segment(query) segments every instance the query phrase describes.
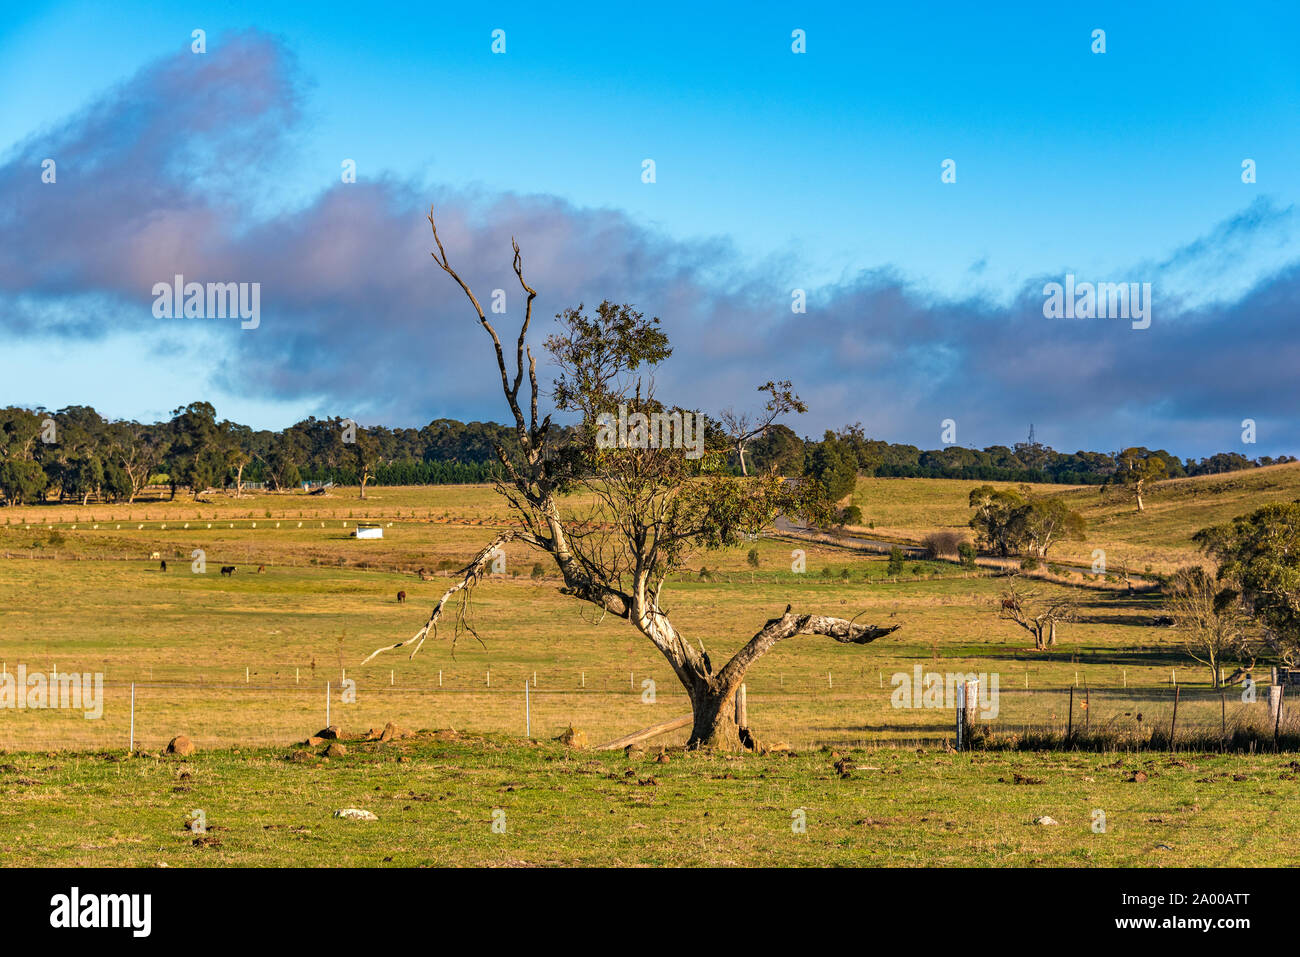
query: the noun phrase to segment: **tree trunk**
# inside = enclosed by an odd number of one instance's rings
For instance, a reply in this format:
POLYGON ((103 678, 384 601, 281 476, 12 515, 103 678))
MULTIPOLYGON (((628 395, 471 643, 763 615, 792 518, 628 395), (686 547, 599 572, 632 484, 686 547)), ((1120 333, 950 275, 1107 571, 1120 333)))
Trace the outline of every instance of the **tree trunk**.
POLYGON ((737 685, 725 690, 715 682, 689 690, 692 706, 693 718, 691 734, 687 744, 687 748, 704 748, 727 751, 738 751, 743 749, 734 712, 734 698, 737 685))

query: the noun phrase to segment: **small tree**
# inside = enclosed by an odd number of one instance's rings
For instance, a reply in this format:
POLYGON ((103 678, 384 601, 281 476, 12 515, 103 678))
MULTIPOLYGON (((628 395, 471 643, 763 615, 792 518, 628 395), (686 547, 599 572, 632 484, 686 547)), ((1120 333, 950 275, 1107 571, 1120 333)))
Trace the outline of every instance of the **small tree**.
POLYGON ((887 568, 888 574, 892 576, 897 576, 902 572, 904 564, 905 558, 903 551, 899 546, 891 546, 887 568))
POLYGON ((1249 653, 1249 619, 1241 613, 1235 591, 1220 588, 1213 577, 1200 566, 1179 569, 1166 584, 1166 603, 1178 629, 1182 632, 1186 648, 1190 656, 1210 669, 1213 687, 1218 688, 1222 683, 1221 663, 1229 656, 1249 658, 1253 667, 1254 656, 1249 653))
POLYGON ((747 413, 738 413, 729 407, 720 414, 720 420, 739 462, 742 475, 748 476, 745 455, 748 445, 754 440, 765 435, 779 417, 793 412, 801 414, 807 411, 807 407, 792 390, 792 383, 787 380, 768 382, 758 388, 759 392, 768 394, 769 398, 762 410, 752 421, 747 413))
POLYGON ((747 554, 747 564, 752 568, 758 568, 760 563, 759 556, 757 548, 751 548, 747 554))
POLYGON ((1134 497, 1139 511, 1144 511, 1143 494, 1147 485, 1166 478, 1168 473, 1168 467, 1164 459, 1145 449, 1134 447, 1125 450, 1116 456, 1117 468, 1114 479, 1128 489, 1134 497))
POLYGON ((1056 644, 1056 624, 1071 620, 1075 614, 1075 604, 1066 597, 1042 597, 1034 590, 1021 587, 1013 580, 1011 586, 1000 595, 1000 619, 1013 621, 1033 636, 1036 650, 1043 650, 1056 644))

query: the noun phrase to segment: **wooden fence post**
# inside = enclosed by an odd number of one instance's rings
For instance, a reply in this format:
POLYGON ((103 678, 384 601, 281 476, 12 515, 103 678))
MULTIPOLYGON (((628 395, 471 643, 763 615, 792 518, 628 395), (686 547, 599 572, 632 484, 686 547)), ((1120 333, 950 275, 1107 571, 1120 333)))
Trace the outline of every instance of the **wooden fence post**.
POLYGON ((1067 729, 1067 747, 1072 737, 1074 689, 1072 685, 1069 690, 1069 703, 1067 729))
POLYGON ((746 686, 743 682, 738 689, 735 696, 735 720, 739 729, 744 729, 748 728, 747 706, 747 693, 746 686))
POLYGON ((1180 688, 1175 685, 1175 694, 1172 718, 1171 723, 1171 730, 1169 748, 1172 753, 1175 749, 1176 723, 1179 702, 1180 698, 1180 688))
POLYGON ((1283 706, 1284 686, 1277 685, 1270 688, 1270 707, 1273 707, 1274 692, 1276 692, 1275 720, 1274 737, 1275 751, 1280 749, 1280 721, 1282 714, 1283 706))

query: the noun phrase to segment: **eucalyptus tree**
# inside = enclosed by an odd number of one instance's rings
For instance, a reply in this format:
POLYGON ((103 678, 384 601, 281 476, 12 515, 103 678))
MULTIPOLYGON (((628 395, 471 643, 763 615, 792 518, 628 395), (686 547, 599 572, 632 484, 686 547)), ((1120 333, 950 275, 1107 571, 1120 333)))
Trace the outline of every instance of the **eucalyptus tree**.
POLYGON ((436 264, 461 288, 492 346, 516 447, 495 450, 505 477, 496 487, 508 504, 512 523, 482 548, 441 597, 424 624, 412 637, 372 653, 413 645, 412 657, 437 630, 446 612, 454 618, 454 637, 474 631, 467 614, 473 591, 482 583, 499 549, 513 541, 550 558, 563 581, 561 594, 630 624, 661 653, 684 688, 694 713, 689 746, 738 749, 743 746, 733 717, 734 697, 749 668, 779 642, 803 635, 826 636, 840 643, 864 645, 898 629, 786 608, 763 623, 729 659, 714 666, 702 637, 688 637, 672 623, 665 599, 672 575, 686 568, 693 554, 736 544, 770 525, 781 512, 824 521, 829 507, 816 482, 790 482, 775 474, 742 479, 726 474, 727 444, 718 443, 695 459, 672 438, 704 418, 655 397, 652 372, 672 351, 657 318, 647 318, 631 306, 603 302, 592 315, 580 306, 557 315, 558 329, 544 344, 561 373, 547 396, 538 382, 536 357, 528 341, 536 292, 525 280, 520 249, 514 241, 512 266, 526 303, 512 356, 472 290, 449 261, 430 210, 436 264), (542 409, 543 398, 551 398, 555 411, 581 416, 578 427, 562 431, 542 409), (636 426, 609 443, 608 423, 617 412, 636 426), (657 441, 649 441, 636 416, 661 424, 657 441))

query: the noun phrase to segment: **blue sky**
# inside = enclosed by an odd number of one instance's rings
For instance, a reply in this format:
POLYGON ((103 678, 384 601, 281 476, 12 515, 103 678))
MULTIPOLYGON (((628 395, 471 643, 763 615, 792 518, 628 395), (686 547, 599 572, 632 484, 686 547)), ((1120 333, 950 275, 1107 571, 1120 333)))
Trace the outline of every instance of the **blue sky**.
MULTIPOLYGON (((1040 438, 1062 449, 1158 444, 1184 454, 1297 452, 1296 401, 1281 384, 1293 351, 1300 147, 1300 72, 1294 50, 1300 11, 1294 4, 1004 4, 997 11, 949 5, 571 5, 562 18, 524 3, 456 10, 426 4, 25 4, 0 20, 0 172, 24 217, 45 220, 51 189, 104 203, 96 222, 151 221, 184 209, 186 228, 222 237, 187 260, 193 270, 223 262, 264 283, 265 328, 255 333, 151 324, 146 293, 111 278, 123 265, 66 229, 12 231, 0 248, 0 333, 10 354, 0 404, 91 404, 114 416, 153 418, 192 398, 211 398, 224 416, 276 428, 312 412, 418 425, 437 415, 498 418, 481 347, 443 276, 389 267, 419 246, 426 203, 445 202, 477 238, 445 236, 491 284, 509 246, 489 260, 486 238, 533 223, 519 238, 552 313, 569 297, 629 299, 663 317, 679 346, 664 381, 708 409, 751 403, 753 384, 789 374, 813 407, 795 426, 805 434, 859 420, 878 437, 937 447, 940 418, 957 417, 961 444, 1014 443, 1034 420, 1040 438), (1158 295, 1152 334, 1042 326, 1033 290, 1068 271, 1093 279, 1153 281, 1158 295), (357 274, 331 305, 316 301, 304 276, 277 298, 278 273, 251 275, 272 249, 322 257, 292 226, 320 218, 350 235, 360 262, 389 245, 389 259, 357 274), (94 103, 125 136, 172 110, 184 148, 151 164, 147 154, 83 135, 94 103), (179 105, 205 83, 241 82, 273 72, 273 106, 249 94, 208 122, 187 122, 179 105), (38 194, 39 157, 61 148, 60 182, 38 194), (206 74, 186 62, 193 28, 207 30, 206 74), (112 201, 75 178, 92 169, 113 171, 112 201), (339 162, 356 159, 359 190, 340 196, 339 162), (348 369, 356 361, 386 367, 382 389, 348 369), (1259 446, 1240 448, 1241 418, 1261 422, 1259 446), (809 314, 789 317, 789 289, 809 290, 809 314), (792 29, 807 31, 807 54, 790 52, 792 29), (957 183, 940 183, 941 161, 956 160, 957 183), (506 30, 506 54, 491 53, 491 30, 506 30), (1256 161, 1258 182, 1241 182, 1242 159, 1256 161), (1106 30, 1106 53, 1090 52, 1092 30, 1106 30), (657 182, 641 182, 642 159, 655 159, 657 182), (1249 382, 1228 381, 1242 363, 1255 367, 1249 382)), ((154 241, 136 279, 169 278, 174 264, 154 241)))

